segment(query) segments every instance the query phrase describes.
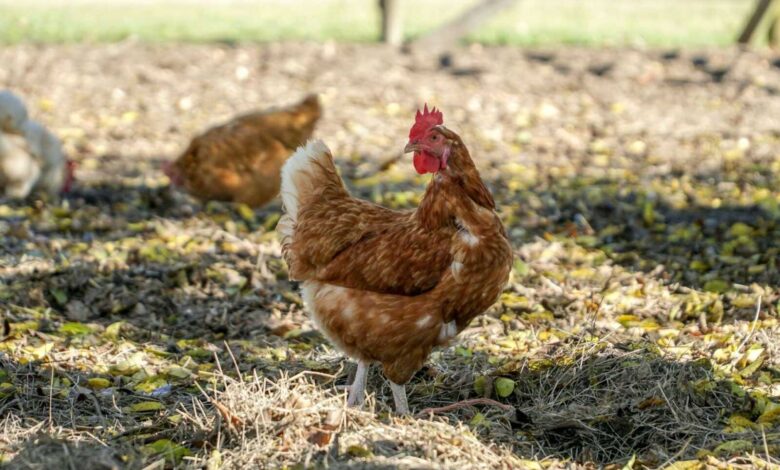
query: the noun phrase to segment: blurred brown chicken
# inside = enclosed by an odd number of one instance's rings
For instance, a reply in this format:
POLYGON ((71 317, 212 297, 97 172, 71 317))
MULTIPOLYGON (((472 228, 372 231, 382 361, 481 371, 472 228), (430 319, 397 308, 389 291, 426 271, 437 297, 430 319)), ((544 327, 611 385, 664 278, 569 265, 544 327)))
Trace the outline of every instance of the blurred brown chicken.
POLYGON ((214 200, 244 203, 252 207, 259 207, 267 203, 279 193, 281 167, 294 150, 309 139, 321 114, 321 108, 317 95, 310 95, 298 104, 283 109, 273 109, 241 115, 226 123, 212 128, 193 139, 184 153, 175 161, 166 165, 164 169, 173 186, 181 187, 193 196, 203 201, 214 200))

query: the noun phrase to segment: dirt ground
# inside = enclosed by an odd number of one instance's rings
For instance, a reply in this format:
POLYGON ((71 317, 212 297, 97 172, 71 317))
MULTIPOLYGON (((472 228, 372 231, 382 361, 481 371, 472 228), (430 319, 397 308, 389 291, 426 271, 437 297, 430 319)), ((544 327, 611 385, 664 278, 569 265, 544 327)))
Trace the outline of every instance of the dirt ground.
POLYGON ((0 359, 0 452, 10 468, 256 468, 658 468, 771 468, 780 453, 780 327, 778 323, 780 206, 780 58, 769 53, 728 50, 673 51, 485 48, 474 46, 444 58, 406 55, 374 45, 272 44, 261 46, 152 46, 127 42, 100 46, 18 46, 0 48, 0 85, 26 97, 32 116, 56 131, 79 166, 77 188, 62 201, 0 202, 0 312, 4 317, 0 359), (169 189, 159 165, 177 155, 195 133, 243 111, 290 103, 309 92, 319 92, 326 112, 315 134, 334 149, 342 174, 355 194, 392 207, 413 207, 426 183, 401 154, 416 107, 427 101, 443 109, 447 126, 462 135, 495 197, 517 254, 512 279, 500 301, 447 348, 436 352, 408 386, 412 412, 469 398, 492 397, 511 408, 478 405, 431 416, 393 416, 389 388, 378 370, 370 375, 369 391, 375 393, 362 410, 346 410, 343 389, 355 367, 311 328, 295 286, 287 280, 274 228, 280 212, 279 202, 259 210, 219 203, 201 205, 169 189))

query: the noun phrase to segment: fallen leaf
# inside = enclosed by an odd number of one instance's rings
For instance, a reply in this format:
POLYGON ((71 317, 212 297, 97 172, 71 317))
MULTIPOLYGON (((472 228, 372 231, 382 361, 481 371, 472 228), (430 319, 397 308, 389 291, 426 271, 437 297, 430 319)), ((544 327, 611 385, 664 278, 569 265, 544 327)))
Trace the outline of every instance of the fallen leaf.
POLYGON ((494 385, 496 393, 500 398, 505 398, 511 395, 514 390, 515 386, 515 382, 513 380, 503 377, 499 377, 494 381, 494 385))
POLYGON ((161 410, 165 408, 161 402, 155 401, 147 401, 135 403, 129 406, 130 411, 135 412, 148 412, 157 411, 161 410))
POLYGON ((109 387, 112 382, 107 379, 103 378, 99 378, 91 378, 87 380, 87 386, 92 389, 97 390, 103 389, 109 387))

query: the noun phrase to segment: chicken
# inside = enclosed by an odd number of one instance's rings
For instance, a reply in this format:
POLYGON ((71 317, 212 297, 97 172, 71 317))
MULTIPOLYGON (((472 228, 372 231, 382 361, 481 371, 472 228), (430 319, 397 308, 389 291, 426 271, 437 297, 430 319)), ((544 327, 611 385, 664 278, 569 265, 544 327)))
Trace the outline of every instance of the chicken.
POLYGON ((321 114, 320 104, 316 95, 310 95, 296 105, 283 109, 274 109, 239 116, 227 123, 210 129, 203 134, 194 138, 184 153, 174 162, 166 166, 165 171, 174 186, 179 186, 200 200, 218 200, 244 203, 252 207, 261 207, 279 194, 281 167, 293 151, 309 139, 321 114))
POLYGON ((358 405, 363 401, 368 367, 373 363, 380 363, 390 383, 397 412, 409 412, 404 385, 423 364, 433 347, 446 344, 496 301, 508 280, 512 259, 512 250, 505 230, 495 210, 494 200, 482 181, 465 145, 457 134, 444 127, 442 113, 426 108, 418 112, 404 152, 414 152, 413 162, 416 172, 433 174, 418 208, 412 211, 395 211, 352 197, 338 175, 330 151, 322 141, 312 141, 298 150, 283 167, 281 194, 285 213, 277 226, 290 278, 302 282, 302 297, 316 327, 341 351, 358 361, 358 369, 348 397, 348 405, 358 405))
POLYGON ((74 178, 75 164, 66 158, 58 138, 38 122, 28 119, 28 112, 22 100, 9 91, 1 91, 0 96, 0 192, 7 197, 19 199, 26 198, 32 191, 41 191, 53 196, 70 190, 74 178))
POLYGON ((24 137, 20 135, 0 132, 0 186, 3 190, 3 196, 15 199, 23 199, 31 192, 40 175, 41 167, 30 151, 30 147, 24 137))
POLYGON ((7 90, 2 90, 0 93, 0 132, 9 133, 21 133, 21 127, 28 118, 28 112, 23 102, 19 97, 7 90))

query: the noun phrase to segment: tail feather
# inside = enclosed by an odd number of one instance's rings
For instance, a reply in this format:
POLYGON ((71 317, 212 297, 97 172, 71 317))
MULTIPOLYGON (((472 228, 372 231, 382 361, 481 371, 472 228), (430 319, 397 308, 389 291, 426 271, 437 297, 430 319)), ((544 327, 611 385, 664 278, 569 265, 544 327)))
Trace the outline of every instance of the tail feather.
POLYGON ((293 155, 286 161, 281 171, 281 195, 284 213, 276 228, 281 240, 283 254, 287 262, 291 276, 298 270, 294 252, 291 248, 300 211, 311 202, 325 198, 330 199, 349 195, 337 171, 330 150, 322 140, 311 140, 304 146, 299 147, 293 155))
POLYGON ((337 172, 333 161, 331 152, 324 142, 318 139, 311 140, 304 146, 299 147, 293 155, 286 161, 281 171, 281 196, 285 212, 295 223, 300 207, 315 197, 334 192, 346 195, 346 190, 337 172))
POLYGON ((315 93, 307 96, 301 101, 289 109, 290 118, 289 122, 297 131, 301 133, 299 143, 305 142, 311 135, 315 126, 322 114, 322 108, 318 97, 315 93))
POLYGON ((315 119, 319 118, 322 112, 321 105, 319 98, 317 94, 309 94, 300 101, 294 108, 300 112, 304 112, 313 116, 314 120, 315 119))

